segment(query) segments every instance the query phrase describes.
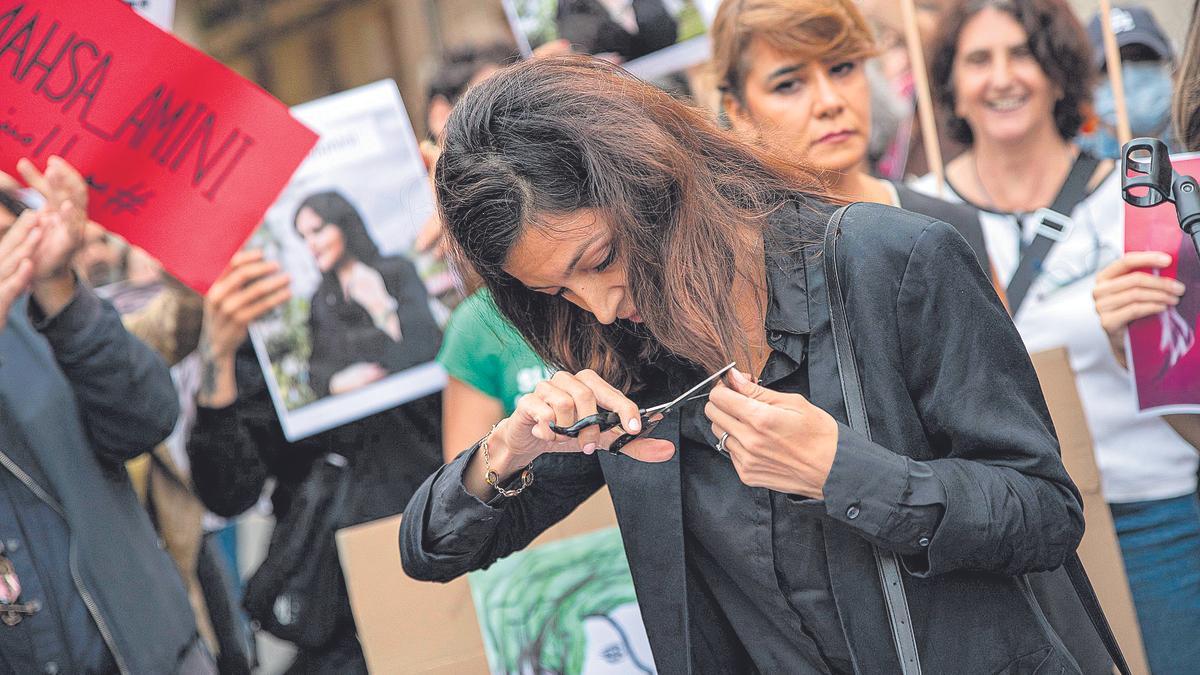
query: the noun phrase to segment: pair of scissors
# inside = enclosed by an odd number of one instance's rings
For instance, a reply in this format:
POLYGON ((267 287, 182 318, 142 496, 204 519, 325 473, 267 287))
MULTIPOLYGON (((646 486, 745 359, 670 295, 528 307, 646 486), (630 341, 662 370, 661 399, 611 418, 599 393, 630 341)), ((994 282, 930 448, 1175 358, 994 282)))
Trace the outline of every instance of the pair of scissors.
MULTIPOLYGON (((639 410, 642 431, 638 434, 622 434, 605 450, 615 455, 624 454, 619 451, 629 443, 650 433, 666 415, 673 411, 680 404, 709 396, 708 392, 696 394, 701 390, 734 367, 736 363, 730 363, 669 402, 639 410), (654 416, 660 416, 652 421, 654 416)), ((596 425, 601 433, 621 425, 620 416, 615 412, 600 409, 597 413, 589 415, 566 427, 551 424, 550 429, 557 434, 573 438, 577 438, 583 429, 596 425)))

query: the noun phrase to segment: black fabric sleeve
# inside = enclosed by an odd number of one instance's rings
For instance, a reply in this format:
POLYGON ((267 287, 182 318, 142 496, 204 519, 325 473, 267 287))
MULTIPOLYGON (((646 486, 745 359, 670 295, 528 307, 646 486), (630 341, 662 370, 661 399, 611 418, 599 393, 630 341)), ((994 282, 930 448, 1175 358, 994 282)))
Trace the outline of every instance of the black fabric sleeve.
POLYGON ((945 491, 928 464, 910 459, 879 446, 839 422, 839 440, 834 463, 823 489, 826 515, 857 529, 875 543, 900 554, 920 556, 930 544, 945 507, 945 491))
POLYGON ((412 578, 427 581, 449 581, 467 572, 486 567, 496 560, 524 547, 542 532, 568 515, 604 483, 598 460, 593 456, 571 453, 543 455, 533 462, 534 482, 521 494, 510 499, 497 495, 485 503, 466 491, 463 482, 464 471, 478 449, 476 445, 430 477, 418 490, 405 510, 400 532, 400 549, 405 572, 412 578))
POLYGON ((400 320, 403 338, 399 343, 391 342, 384 357, 384 365, 390 372, 397 372, 433 360, 436 356, 442 340, 442 335, 429 307, 429 297, 425 286, 413 264, 401 255, 386 260, 386 269, 382 270, 388 290, 398 302, 397 313, 400 320))
POLYGON ((171 433, 179 413, 179 402, 169 371, 160 357, 142 342, 127 332, 116 309, 97 297, 86 284, 77 281, 75 295, 56 316, 46 318, 34 300, 30 299, 28 312, 33 325, 48 341, 59 365, 72 387, 85 428, 98 455, 109 462, 123 462, 149 451, 171 433))
POLYGON ((307 466, 300 457, 287 458, 300 452, 290 452, 270 399, 261 370, 248 341, 238 351, 235 365, 239 396, 232 405, 218 409, 199 407, 187 446, 193 482, 197 494, 206 507, 218 515, 229 517, 242 513, 258 501, 267 478, 286 470, 288 465, 307 466))
POLYGON ((1034 370, 1020 336, 966 243, 946 224, 934 221, 920 234, 910 256, 897 296, 896 328, 908 389, 937 458, 924 462, 945 491, 945 511, 921 560, 906 559, 911 571, 924 577, 964 569, 1011 575, 1058 568, 1078 545, 1084 528, 1081 499, 1061 462, 1056 435, 1034 370))

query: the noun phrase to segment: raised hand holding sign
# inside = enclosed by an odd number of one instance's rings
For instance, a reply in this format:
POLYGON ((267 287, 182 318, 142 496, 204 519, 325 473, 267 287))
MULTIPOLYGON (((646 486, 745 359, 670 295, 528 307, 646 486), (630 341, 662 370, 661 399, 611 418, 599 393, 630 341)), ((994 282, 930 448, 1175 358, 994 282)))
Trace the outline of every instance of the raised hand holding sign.
POLYGON ((284 106, 239 75, 152 25, 116 0, 0 0, 0 169, 12 173, 19 158, 28 157, 37 165, 56 154, 79 168, 90 189, 88 216, 155 256, 174 275, 197 291, 205 291, 257 224, 286 181, 316 141, 316 135, 292 118, 284 106), (198 223, 211 228, 198 232, 198 223))

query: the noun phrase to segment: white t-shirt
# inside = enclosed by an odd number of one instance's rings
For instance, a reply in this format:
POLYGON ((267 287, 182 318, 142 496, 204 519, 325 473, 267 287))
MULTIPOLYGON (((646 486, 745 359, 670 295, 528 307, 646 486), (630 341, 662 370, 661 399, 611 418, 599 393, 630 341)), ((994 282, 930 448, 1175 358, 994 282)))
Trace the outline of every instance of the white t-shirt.
MULTIPOLYGON (((1073 226, 1067 237, 1051 249, 1043 270, 1030 289, 1014 320, 1030 353, 1066 346, 1093 440, 1106 500, 1114 503, 1165 499, 1188 494, 1197 489, 1198 452, 1159 417, 1138 417, 1131 375, 1115 361, 1092 299, 1096 273, 1121 256, 1124 250, 1124 205, 1120 195, 1119 173, 1114 171, 1074 209, 1071 215, 1073 226)), ((985 243, 997 276, 1006 286, 1017 268, 1021 249, 1016 216, 979 209, 985 243)), ((930 174, 913 182, 914 189, 936 197, 936 178, 930 174)), ((1029 214, 1021 219, 1021 236, 1026 245, 1034 239, 1036 219, 1029 214)), ((965 201, 946 183, 942 197, 953 202, 965 201)))

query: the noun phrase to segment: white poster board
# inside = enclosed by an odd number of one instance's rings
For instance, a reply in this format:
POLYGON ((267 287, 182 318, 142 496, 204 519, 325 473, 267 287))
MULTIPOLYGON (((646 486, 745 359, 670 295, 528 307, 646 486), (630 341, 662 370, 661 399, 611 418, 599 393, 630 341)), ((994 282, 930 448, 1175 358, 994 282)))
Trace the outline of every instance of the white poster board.
POLYGON ((610 59, 641 78, 654 79, 678 72, 704 61, 710 56, 707 31, 716 3, 712 0, 504 0, 504 7, 518 45, 527 57, 542 45, 558 39, 566 39, 575 51, 610 59))
POLYGON ((395 82, 385 80, 294 107, 293 115, 322 136, 264 218, 264 224, 250 241, 292 276, 292 300, 251 327, 251 336, 286 437, 291 441, 350 422, 442 389, 445 373, 435 362, 447 309, 429 296, 425 281, 444 274, 444 264, 414 257, 410 249, 419 229, 433 212, 433 197, 418 147, 395 82))
POLYGON ((173 23, 175 6, 175 0, 120 0, 137 11, 143 16, 164 30, 171 31, 173 23))

